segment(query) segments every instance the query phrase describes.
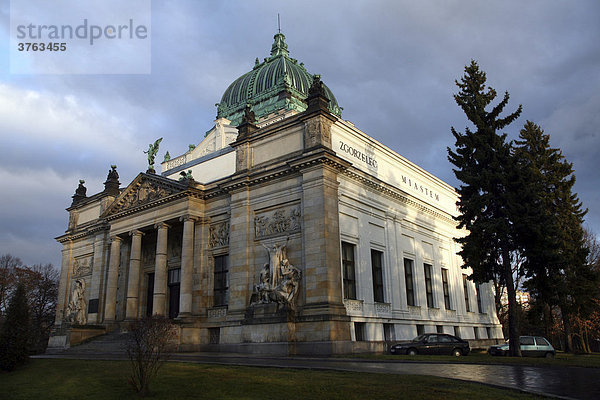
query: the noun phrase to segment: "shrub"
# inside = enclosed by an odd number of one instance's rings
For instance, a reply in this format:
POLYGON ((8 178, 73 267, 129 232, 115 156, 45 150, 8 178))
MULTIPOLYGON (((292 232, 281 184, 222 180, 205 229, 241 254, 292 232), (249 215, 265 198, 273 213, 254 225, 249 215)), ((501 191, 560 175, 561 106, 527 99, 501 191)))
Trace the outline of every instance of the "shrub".
POLYGON ((127 344, 127 353, 131 363, 132 371, 129 381, 136 391, 143 397, 149 394, 149 386, 151 381, 157 374, 160 368, 168 358, 169 352, 174 350, 174 340, 176 337, 176 331, 169 319, 159 316, 150 316, 133 322, 130 326, 130 332, 127 344))

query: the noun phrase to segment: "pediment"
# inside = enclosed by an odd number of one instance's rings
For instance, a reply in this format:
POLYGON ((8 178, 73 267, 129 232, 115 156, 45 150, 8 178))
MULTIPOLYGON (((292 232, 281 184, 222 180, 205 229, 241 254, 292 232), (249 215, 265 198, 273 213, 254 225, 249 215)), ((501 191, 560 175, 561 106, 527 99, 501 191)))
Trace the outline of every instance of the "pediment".
POLYGON ((181 183, 158 175, 140 173, 121 193, 102 215, 104 218, 119 214, 125 211, 138 209, 151 204, 168 200, 170 197, 187 190, 187 185, 181 183))

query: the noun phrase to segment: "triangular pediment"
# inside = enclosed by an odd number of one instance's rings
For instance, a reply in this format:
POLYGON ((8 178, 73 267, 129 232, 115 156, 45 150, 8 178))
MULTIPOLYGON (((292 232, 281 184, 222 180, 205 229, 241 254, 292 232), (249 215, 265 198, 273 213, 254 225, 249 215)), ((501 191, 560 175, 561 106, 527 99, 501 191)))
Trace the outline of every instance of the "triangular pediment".
POLYGON ((168 198, 184 191, 189 187, 185 184, 157 175, 152 174, 140 173, 121 193, 102 215, 103 219, 127 211, 142 208, 157 202, 168 200, 168 198))

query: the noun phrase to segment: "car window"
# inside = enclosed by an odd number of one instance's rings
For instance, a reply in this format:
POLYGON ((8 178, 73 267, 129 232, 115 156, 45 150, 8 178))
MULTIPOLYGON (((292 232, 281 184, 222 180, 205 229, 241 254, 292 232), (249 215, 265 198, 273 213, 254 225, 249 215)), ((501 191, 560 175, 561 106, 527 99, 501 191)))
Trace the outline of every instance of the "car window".
POLYGON ((438 342, 438 336, 436 335, 430 335, 426 338, 426 342, 429 343, 434 343, 438 342))
POLYGON ((535 345, 533 337, 520 337, 520 345, 535 345))
POLYGON ((535 337, 535 342, 536 340, 537 345, 542 346, 548 346, 550 345, 546 339, 542 337, 535 337))
POLYGON ((411 341, 415 342, 419 342, 424 339, 424 337, 427 335, 420 335, 416 337, 411 341))
POLYGON ((438 341, 443 343, 447 343, 452 342, 452 338, 448 336, 443 335, 439 335, 438 337, 438 341))

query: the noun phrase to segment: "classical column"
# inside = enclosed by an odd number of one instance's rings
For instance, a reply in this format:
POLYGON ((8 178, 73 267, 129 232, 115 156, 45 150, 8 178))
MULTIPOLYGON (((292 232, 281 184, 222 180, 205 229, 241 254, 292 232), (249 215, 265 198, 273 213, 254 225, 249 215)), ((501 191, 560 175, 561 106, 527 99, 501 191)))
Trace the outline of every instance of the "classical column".
POLYGON ((181 273, 180 296, 180 311, 178 317, 185 317, 191 315, 192 307, 193 269, 193 255, 194 233, 194 229, 196 218, 191 216, 185 216, 180 218, 183 222, 182 254, 181 257, 181 273))
POLYGON ((169 225, 163 222, 154 225, 158 229, 157 236, 157 242, 155 264, 154 286, 153 301, 153 307, 152 314, 157 315, 164 316, 166 309, 165 305, 167 289, 167 246, 169 225))
POLYGON ((116 315, 117 286, 118 284, 118 271, 120 264, 120 254, 122 239, 118 236, 111 237, 110 262, 108 271, 105 307, 104 322, 114 322, 116 315))
POLYGON ((129 268, 127 296, 126 311, 126 319, 130 320, 138 318, 138 302, 140 278, 141 250, 142 232, 138 230, 135 230, 129 233, 132 237, 131 251, 129 268))

